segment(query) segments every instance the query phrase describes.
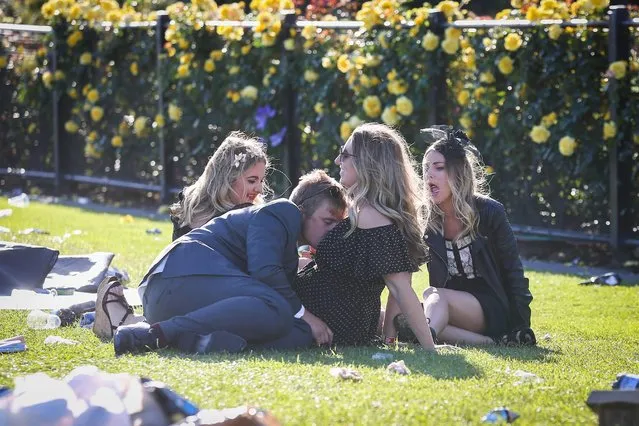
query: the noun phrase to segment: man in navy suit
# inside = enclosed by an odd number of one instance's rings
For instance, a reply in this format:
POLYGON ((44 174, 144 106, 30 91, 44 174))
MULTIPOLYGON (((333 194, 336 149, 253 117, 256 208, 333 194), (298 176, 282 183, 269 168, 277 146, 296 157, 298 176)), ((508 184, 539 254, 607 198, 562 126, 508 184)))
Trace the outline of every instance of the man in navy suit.
POLYGON ((205 353, 219 351, 238 352, 248 346, 255 347, 289 348, 311 345, 313 338, 318 344, 331 343, 332 333, 325 323, 304 308, 290 285, 298 270, 298 244, 317 245, 323 236, 345 217, 347 203, 344 188, 324 172, 316 170, 302 177, 290 200, 280 199, 264 204, 234 210, 216 218, 176 240, 160 253, 143 279, 139 289, 147 322, 119 327, 114 336, 115 354, 146 351, 168 346, 190 353, 205 353))

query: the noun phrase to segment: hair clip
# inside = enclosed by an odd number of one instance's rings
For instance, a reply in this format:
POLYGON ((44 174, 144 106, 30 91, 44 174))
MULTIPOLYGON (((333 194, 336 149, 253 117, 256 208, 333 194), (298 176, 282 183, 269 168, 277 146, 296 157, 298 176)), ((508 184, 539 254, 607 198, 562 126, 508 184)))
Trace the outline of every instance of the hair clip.
POLYGON ((242 153, 238 154, 235 154, 235 159, 234 166, 235 168, 239 168, 241 163, 245 163, 246 161, 246 153, 242 153))

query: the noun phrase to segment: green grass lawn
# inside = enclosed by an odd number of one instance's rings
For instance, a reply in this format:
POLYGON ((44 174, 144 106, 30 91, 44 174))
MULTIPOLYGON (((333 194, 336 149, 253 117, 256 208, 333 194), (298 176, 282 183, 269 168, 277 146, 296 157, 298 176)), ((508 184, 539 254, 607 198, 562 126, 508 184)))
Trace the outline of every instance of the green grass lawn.
MULTIPOLYGON (((0 385, 13 386, 14 377, 41 371, 60 378, 79 365, 93 364, 108 372, 126 372, 162 381, 203 408, 232 407, 248 403, 257 405, 270 411, 285 424, 476 424, 492 408, 504 405, 521 414, 517 424, 535 424, 596 423, 596 417, 584 403, 591 390, 608 389, 618 372, 639 372, 639 287, 581 287, 577 277, 531 272, 527 272, 535 299, 532 305, 533 323, 539 342, 537 348, 469 348, 437 355, 427 354, 415 348, 386 350, 406 363, 413 373, 409 376, 392 375, 385 370, 386 363, 370 358, 380 348, 339 348, 335 350, 249 353, 240 355, 186 356, 170 351, 116 358, 111 344, 103 343, 89 330, 73 327, 49 331, 33 331, 26 327, 26 312, 0 310, 0 339, 23 333, 29 348, 26 352, 0 356, 0 385), (358 369, 364 377, 361 382, 342 382, 328 374, 331 366, 346 366, 358 369), (43 341, 49 333, 81 341, 79 346, 44 346, 43 341), (521 380, 512 374, 516 369, 534 373, 544 381, 537 383, 517 383, 521 380)), ((32 203, 27 209, 13 209, 13 216, 0 218, 0 225, 12 229, 12 234, 0 234, 0 239, 42 245, 57 249, 64 255, 106 251, 116 253, 113 265, 128 270, 135 285, 158 252, 171 240, 171 223, 137 218, 128 223, 119 215, 88 212, 78 208, 32 203), (19 235, 18 230, 35 227, 49 231, 51 235, 19 235), (80 229, 81 233, 56 244, 54 237, 80 229), (158 227, 162 235, 148 235, 144 230, 158 227)), ((414 286, 419 293, 428 285, 426 272, 416 275, 414 286)), ((0 209, 8 208, 7 198, 0 198, 0 209)))

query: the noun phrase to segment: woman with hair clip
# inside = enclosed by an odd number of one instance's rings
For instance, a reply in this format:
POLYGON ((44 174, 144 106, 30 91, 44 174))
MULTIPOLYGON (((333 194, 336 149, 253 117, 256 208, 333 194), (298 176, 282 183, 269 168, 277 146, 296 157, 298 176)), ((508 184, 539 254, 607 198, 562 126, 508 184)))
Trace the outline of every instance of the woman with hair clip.
MULTIPOLYGON (((251 138, 238 130, 229 134, 216 150, 208 162, 203 173, 195 183, 185 188, 179 195, 179 202, 172 205, 170 210, 173 227, 173 242, 193 229, 204 225, 212 219, 234 209, 263 203, 263 192, 270 192, 264 177, 271 166, 263 144, 255 138, 251 138)), ((119 280, 111 279, 102 283, 98 289, 94 327, 95 334, 104 339, 110 339, 118 325, 127 325, 144 321, 144 316, 133 315, 133 309, 124 298, 124 290, 119 280)), ((146 281, 141 287, 146 288, 146 281)))
POLYGON ((532 300, 528 281, 525 277, 516 242, 503 205, 487 196, 484 168, 478 151, 463 132, 445 126, 421 130, 435 141, 426 151, 423 161, 423 175, 426 188, 426 231, 424 237, 429 250, 428 268, 431 287, 424 292, 424 310, 434 338, 447 343, 482 344, 500 343, 533 345, 537 342, 530 326, 531 311, 529 305, 532 300))
POLYGON ((378 334, 378 326, 380 315, 380 297, 384 287, 388 288, 404 314, 423 348, 434 351, 434 344, 418 298, 411 286, 412 274, 425 259, 425 247, 423 243, 420 198, 420 182, 406 142, 398 132, 382 124, 370 123, 357 127, 334 161, 340 168, 340 182, 347 190, 351 200, 348 218, 342 221, 322 239, 316 248, 315 259, 300 272, 294 283, 294 289, 306 307, 325 322, 333 333, 333 343, 339 345, 364 345, 373 343, 378 334))
POLYGON ((263 203, 263 192, 270 192, 265 180, 270 164, 264 144, 255 138, 251 138, 238 131, 234 131, 228 135, 209 160, 203 173, 194 184, 186 187, 179 195, 179 201, 171 206, 171 220, 174 224, 173 241, 193 229, 204 225, 211 219, 221 215, 234 208, 263 203))

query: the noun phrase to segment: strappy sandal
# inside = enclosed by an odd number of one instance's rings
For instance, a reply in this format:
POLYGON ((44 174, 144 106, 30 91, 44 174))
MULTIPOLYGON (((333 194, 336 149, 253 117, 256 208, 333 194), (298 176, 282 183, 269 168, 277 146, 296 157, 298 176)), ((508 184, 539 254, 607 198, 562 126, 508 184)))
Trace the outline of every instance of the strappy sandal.
POLYGON ((123 325, 129 316, 134 314, 133 308, 129 305, 124 296, 123 290, 120 295, 116 290, 117 287, 123 288, 120 282, 116 277, 108 277, 99 285, 98 290, 96 304, 96 311, 95 320, 93 328, 94 333, 99 337, 103 339, 111 339, 115 331, 119 326, 123 325), (108 308, 110 303, 116 303, 124 309, 124 314, 121 319, 112 318, 108 308), (114 319, 116 322, 114 325, 114 319))

